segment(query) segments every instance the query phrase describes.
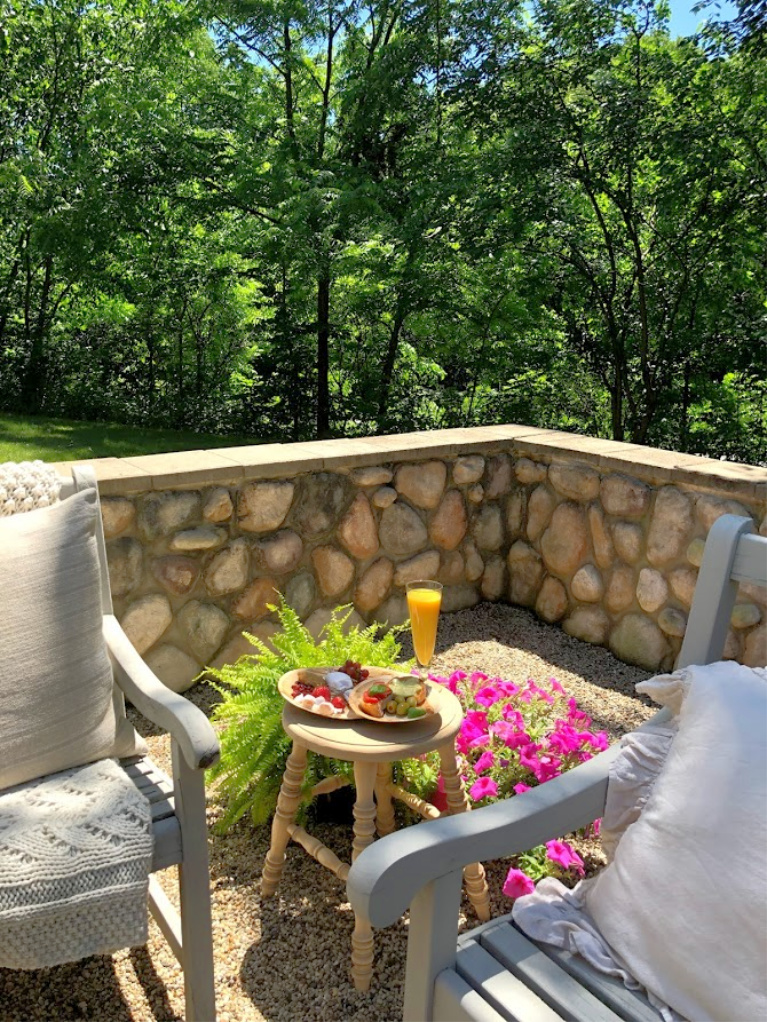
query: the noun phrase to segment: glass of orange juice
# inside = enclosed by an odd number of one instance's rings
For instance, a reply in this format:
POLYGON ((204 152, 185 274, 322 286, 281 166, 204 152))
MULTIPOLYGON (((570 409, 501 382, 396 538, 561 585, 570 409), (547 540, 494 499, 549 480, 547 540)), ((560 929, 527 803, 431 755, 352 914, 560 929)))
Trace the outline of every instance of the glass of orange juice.
POLYGON ((438 620, 442 597, 442 586, 439 582, 426 580, 415 580, 407 583, 407 598, 415 655, 421 667, 428 668, 435 648, 438 620))

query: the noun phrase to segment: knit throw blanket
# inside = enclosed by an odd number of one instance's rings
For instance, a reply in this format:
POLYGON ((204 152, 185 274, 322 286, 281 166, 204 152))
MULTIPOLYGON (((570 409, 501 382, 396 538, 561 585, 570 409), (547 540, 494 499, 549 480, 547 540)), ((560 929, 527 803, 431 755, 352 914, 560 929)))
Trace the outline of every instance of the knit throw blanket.
POLYGON ((0 968, 27 969, 47 967, 146 943, 147 937, 147 891, 153 844, 150 804, 114 760, 101 760, 0 792, 0 968))
POLYGON ((0 516, 6 516, 48 506, 57 502, 62 481, 53 467, 38 460, 33 462, 7 462, 0 465, 0 516))

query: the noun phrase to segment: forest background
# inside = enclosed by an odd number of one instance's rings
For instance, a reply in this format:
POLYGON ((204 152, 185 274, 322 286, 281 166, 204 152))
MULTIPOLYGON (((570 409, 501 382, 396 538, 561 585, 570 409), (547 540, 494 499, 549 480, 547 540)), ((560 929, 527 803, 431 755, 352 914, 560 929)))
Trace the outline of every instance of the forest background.
POLYGON ((691 38, 671 39, 666 3, 625 0, 95 0, 0 0, 0 409, 287 441, 503 422, 556 428, 757 463, 767 457, 767 53, 764 0, 741 0, 738 18, 691 38))

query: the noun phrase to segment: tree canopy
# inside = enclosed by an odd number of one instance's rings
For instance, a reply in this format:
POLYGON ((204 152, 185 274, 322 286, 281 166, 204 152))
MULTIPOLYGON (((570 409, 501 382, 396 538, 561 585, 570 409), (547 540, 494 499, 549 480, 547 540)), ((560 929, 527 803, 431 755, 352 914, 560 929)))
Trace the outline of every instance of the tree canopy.
POLYGON ((763 2, 743 0, 735 24, 710 24, 700 37, 671 39, 665 0, 157 0, 140 1, 0 0, 0 408, 286 440, 516 421, 755 462, 767 456, 767 53, 763 2))

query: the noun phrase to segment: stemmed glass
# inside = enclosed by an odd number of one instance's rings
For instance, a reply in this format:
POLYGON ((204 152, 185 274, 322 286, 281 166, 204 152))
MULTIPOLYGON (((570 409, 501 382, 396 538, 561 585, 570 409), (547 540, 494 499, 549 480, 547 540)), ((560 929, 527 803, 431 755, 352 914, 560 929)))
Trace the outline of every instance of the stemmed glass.
POLYGON ((417 660, 423 670, 427 671, 433 655, 436 641, 438 621, 442 598, 442 586, 439 582, 428 580, 415 580, 406 583, 407 599, 414 649, 417 660))

